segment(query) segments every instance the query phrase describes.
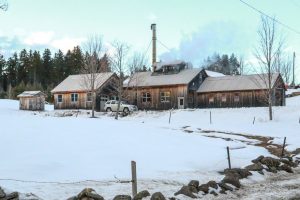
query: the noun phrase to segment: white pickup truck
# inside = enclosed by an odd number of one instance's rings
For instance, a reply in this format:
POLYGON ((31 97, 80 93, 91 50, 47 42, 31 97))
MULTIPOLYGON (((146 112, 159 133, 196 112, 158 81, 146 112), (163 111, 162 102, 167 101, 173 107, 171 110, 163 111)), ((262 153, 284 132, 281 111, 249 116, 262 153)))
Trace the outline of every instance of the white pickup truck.
MULTIPOLYGON (((121 101, 120 104, 120 109, 118 110, 125 113, 129 113, 135 111, 139 110, 138 109, 137 106, 129 104, 124 101, 121 101)), ((104 110, 107 112, 116 112, 118 107, 118 103, 119 103, 117 100, 110 100, 105 103, 104 110)))

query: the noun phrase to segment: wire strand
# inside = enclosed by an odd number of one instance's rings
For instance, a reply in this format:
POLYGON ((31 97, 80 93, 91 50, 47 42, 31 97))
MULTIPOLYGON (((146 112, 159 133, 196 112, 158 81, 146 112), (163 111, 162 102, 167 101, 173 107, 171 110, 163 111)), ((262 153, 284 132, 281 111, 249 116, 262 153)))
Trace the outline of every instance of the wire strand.
POLYGON ((256 8, 243 0, 238 0, 250 8, 254 10, 262 15, 263 15, 277 23, 293 32, 300 35, 300 31, 299 31, 280 21, 275 19, 275 18, 270 16, 262 11, 256 8))

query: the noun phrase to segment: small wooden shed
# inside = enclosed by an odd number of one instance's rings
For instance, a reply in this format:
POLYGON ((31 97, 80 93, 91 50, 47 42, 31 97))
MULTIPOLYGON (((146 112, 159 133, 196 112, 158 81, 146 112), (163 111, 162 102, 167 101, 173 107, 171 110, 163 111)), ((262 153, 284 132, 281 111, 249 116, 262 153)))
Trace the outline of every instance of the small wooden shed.
POLYGON ((43 111, 45 108, 45 100, 46 96, 43 92, 39 91, 24 91, 24 92, 20 94, 17 96, 19 99, 19 106, 20 110, 33 110, 31 111, 39 110, 43 111))

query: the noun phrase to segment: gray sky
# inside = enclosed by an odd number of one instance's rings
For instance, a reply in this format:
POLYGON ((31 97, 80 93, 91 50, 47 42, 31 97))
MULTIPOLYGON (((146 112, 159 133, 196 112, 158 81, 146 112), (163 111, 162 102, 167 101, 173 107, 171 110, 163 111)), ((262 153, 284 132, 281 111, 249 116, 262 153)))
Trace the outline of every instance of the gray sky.
MULTIPOLYGON (((253 50, 257 42, 257 31, 260 19, 260 15, 242 3, 238 0, 151 0, 113 0, 107 1, 93 0, 8 0, 9 8, 7 12, 0 12, 0 44, 1 52, 7 55, 14 51, 25 48, 42 49, 46 47, 53 50, 60 49, 64 51, 84 42, 90 34, 102 34, 107 45, 115 39, 126 42, 131 46, 133 51, 145 52, 151 39, 150 23, 157 23, 158 38, 168 49, 158 43, 158 51, 159 59, 183 59, 192 62, 195 67, 199 66, 207 56, 211 56, 214 52, 223 53, 233 53, 244 56, 249 61, 253 61, 253 50)), ((244 0, 271 16, 275 16, 278 20, 300 32, 300 0, 244 0)), ((291 55, 294 50, 300 59, 300 34, 278 25, 278 29, 286 38, 286 53, 291 55)), ((151 48, 147 54, 150 58, 151 48)), ((300 74, 299 66, 296 73, 300 74)), ((297 59, 297 65, 300 64, 297 59)))

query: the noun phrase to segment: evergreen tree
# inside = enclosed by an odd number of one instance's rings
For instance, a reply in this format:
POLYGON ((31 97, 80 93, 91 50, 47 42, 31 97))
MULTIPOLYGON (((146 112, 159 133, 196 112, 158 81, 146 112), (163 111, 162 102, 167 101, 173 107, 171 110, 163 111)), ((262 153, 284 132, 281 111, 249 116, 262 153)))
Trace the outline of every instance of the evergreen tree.
POLYGON ((5 73, 4 73, 6 62, 3 55, 0 54, 0 94, 3 90, 4 92, 5 86, 5 73))
POLYGON ((43 55, 42 73, 42 76, 41 83, 44 88, 46 88, 49 83, 50 85, 52 81, 53 69, 51 54, 51 53, 50 49, 45 49, 43 55))
POLYGON ((30 73, 31 73, 31 78, 32 76, 31 83, 34 85, 38 85, 36 84, 41 83, 42 78, 43 80, 42 67, 42 61, 41 56, 39 51, 34 51, 32 57, 32 61, 30 73))
POLYGON ((17 77, 18 61, 18 57, 17 53, 14 53, 12 57, 9 58, 7 62, 7 66, 6 73, 7 73, 8 85, 11 87, 15 87, 17 84, 17 77))
POLYGON ((83 55, 81 50, 79 46, 76 46, 71 53, 71 58, 73 66, 72 67, 70 71, 71 74, 79 74, 81 70, 84 63, 83 55))
POLYGON ((66 78, 65 69, 66 68, 65 65, 64 55, 62 51, 60 50, 59 49, 57 53, 55 53, 53 60, 53 72, 54 70, 53 76, 54 84, 58 84, 60 82, 65 78, 66 78))
POLYGON ((17 71, 17 84, 21 83, 23 81, 25 85, 28 82, 29 78, 28 73, 30 66, 30 62, 29 57, 27 53, 26 49, 23 49, 20 53, 19 59, 19 63, 17 71))

